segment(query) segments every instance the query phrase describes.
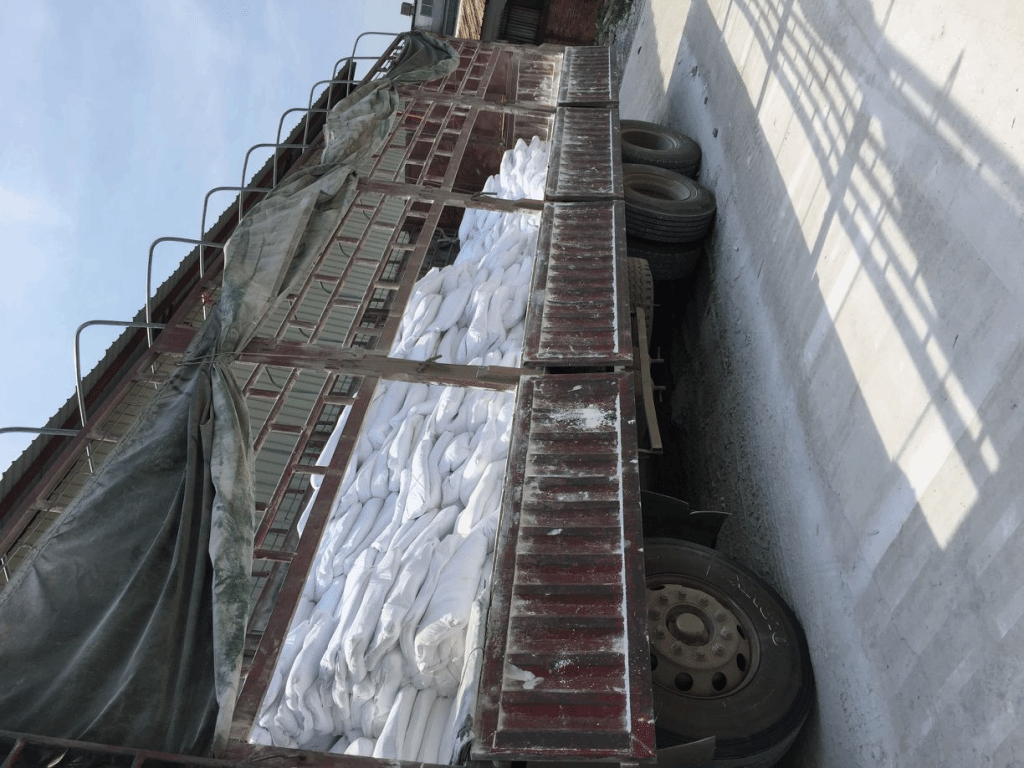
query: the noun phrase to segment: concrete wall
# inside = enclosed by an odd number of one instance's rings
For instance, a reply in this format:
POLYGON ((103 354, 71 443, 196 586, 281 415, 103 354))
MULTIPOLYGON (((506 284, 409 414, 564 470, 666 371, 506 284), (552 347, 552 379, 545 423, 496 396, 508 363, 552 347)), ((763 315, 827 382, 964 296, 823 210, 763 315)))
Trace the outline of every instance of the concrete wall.
POLYGON ((698 397, 716 498, 737 514, 726 530, 727 546, 777 584, 796 609, 809 635, 818 687, 817 705, 791 766, 1024 766, 1024 345, 1024 94, 1020 93, 1024 6, 1010 0, 638 0, 641 15, 624 73, 621 115, 669 123, 698 139, 705 152, 702 181, 716 192, 719 209, 710 262, 697 281, 693 333, 705 384, 698 397))

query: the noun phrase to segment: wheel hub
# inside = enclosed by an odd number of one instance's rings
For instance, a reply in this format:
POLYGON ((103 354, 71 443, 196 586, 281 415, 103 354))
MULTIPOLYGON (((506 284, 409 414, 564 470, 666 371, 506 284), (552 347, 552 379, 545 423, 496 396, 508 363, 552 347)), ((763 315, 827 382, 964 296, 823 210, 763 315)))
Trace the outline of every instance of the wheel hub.
POLYGON ((728 694, 744 685, 754 667, 754 652, 749 639, 751 633, 744 629, 740 617, 713 595, 694 586, 678 584, 650 584, 648 588, 648 620, 654 682, 677 693, 697 698, 712 698, 728 694))

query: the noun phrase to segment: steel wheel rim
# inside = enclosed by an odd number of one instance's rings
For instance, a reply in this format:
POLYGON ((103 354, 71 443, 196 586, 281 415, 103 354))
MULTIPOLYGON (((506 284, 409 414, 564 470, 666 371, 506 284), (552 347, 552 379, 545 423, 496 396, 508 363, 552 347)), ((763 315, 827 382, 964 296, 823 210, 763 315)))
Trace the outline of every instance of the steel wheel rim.
POLYGON ((748 616, 727 596, 706 584, 680 576, 664 575, 647 581, 648 625, 651 653, 652 678, 655 685, 677 695, 700 699, 713 699, 731 695, 745 687, 755 675, 760 657, 754 628, 748 616))

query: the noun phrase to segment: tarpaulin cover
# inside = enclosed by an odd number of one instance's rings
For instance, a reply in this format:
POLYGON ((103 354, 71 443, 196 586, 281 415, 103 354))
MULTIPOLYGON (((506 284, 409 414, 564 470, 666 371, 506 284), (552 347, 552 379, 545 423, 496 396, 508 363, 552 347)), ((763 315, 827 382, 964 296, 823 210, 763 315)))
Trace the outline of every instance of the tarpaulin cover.
POLYGON ((403 56, 383 79, 358 88, 331 111, 322 163, 291 176, 248 213, 226 244, 222 298, 175 371, 0 595, 0 729, 186 754, 218 753, 226 743, 239 681, 248 612, 255 521, 252 448, 246 405, 228 365, 251 339, 260 321, 306 274, 355 197, 356 179, 352 168, 387 136, 397 100, 394 83, 433 79, 454 70, 458 54, 447 44, 419 32, 408 35, 403 56))

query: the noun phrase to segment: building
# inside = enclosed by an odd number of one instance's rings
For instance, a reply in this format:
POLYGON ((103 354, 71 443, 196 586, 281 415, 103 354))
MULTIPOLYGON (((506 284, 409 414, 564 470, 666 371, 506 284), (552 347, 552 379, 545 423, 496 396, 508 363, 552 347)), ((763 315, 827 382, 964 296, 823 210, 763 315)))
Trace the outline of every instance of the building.
POLYGON ((597 34, 598 21, 607 4, 608 0, 417 0, 412 11, 414 28, 460 38, 532 44, 551 43, 569 45, 592 44, 597 34))

